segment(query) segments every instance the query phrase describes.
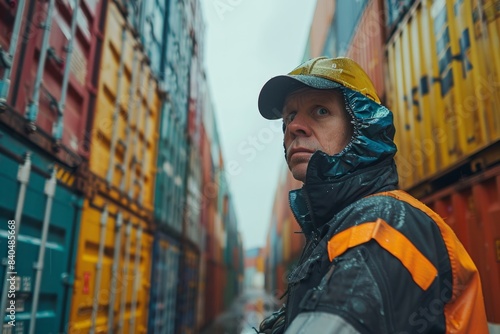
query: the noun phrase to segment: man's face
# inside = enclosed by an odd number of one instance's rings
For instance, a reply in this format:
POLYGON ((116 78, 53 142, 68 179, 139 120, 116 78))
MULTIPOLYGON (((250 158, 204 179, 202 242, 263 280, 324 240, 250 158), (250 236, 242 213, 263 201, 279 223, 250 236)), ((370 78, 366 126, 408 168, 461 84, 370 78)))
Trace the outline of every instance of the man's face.
POLYGON ((342 151, 349 142, 353 133, 353 128, 350 117, 345 109, 342 92, 333 90, 319 90, 304 88, 290 93, 285 100, 283 111, 283 121, 286 126, 284 137, 284 142, 286 149, 286 157, 289 168, 295 179, 305 182, 307 168, 310 158, 315 151, 320 150, 330 155, 334 155, 342 151))

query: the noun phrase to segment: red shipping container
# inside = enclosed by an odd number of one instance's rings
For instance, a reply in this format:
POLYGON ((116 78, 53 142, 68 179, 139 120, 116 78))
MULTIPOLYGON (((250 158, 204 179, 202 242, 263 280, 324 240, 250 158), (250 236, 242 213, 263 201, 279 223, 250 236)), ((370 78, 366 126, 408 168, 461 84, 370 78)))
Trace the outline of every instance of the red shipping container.
MULTIPOLYGON (((44 137, 32 133, 31 137, 36 137, 37 144, 58 155, 61 160, 69 163, 69 156, 73 152, 88 159, 89 140, 98 78, 98 74, 107 1, 79 1, 78 9, 73 9, 69 1, 55 1, 51 0, 30 2, 26 3, 10 78, 11 82, 7 103, 23 116, 28 117, 30 109, 35 112, 31 114, 34 127, 25 124, 25 128, 42 132, 44 137), (38 67, 44 55, 45 59, 37 99, 35 93, 38 67), (67 85, 63 85, 65 68, 68 68, 67 85), (41 28, 41 24, 50 22, 50 30, 41 28), (43 48, 44 31, 46 31, 47 48, 43 48), (75 23, 75 33, 72 38, 72 19, 75 23), (64 148, 59 150, 55 144, 61 144, 64 148), (61 131, 53 130, 59 125, 61 131), (66 89, 66 99, 62 92, 66 89), (46 21, 47 16, 51 19, 46 21)), ((8 49, 10 42, 6 37, 11 33, 17 7, 9 9, 5 0, 0 5, 0 30, 6 33, 0 33, 0 42, 3 49, 8 49)))
POLYGON ((500 166, 483 172, 477 176, 471 177, 423 199, 425 203, 440 215, 454 230, 475 263, 480 273, 488 321, 500 325, 500 225, 498 224, 500 215, 500 166))

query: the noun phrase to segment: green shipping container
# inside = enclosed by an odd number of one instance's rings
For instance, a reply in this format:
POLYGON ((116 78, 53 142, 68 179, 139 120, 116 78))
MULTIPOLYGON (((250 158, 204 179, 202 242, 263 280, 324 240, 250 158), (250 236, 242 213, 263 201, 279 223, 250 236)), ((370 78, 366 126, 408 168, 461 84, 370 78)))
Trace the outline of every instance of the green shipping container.
POLYGON ((2 327, 2 333, 36 333, 41 334, 66 332, 66 328, 72 295, 72 284, 74 272, 76 238, 79 230, 82 202, 82 198, 71 189, 75 178, 72 174, 35 148, 21 142, 0 125, 0 249, 2 261, 5 265, 0 266, 0 284, 2 327))

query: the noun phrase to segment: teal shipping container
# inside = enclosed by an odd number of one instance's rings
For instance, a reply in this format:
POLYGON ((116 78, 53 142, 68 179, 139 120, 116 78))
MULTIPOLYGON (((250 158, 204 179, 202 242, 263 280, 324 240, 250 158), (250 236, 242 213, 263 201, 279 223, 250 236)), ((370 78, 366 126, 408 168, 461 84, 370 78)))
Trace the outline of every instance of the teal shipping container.
POLYGON ((175 112, 171 103, 167 101, 162 104, 162 109, 160 131, 160 136, 158 146, 158 170, 156 180, 154 210, 155 221, 159 226, 162 231, 166 231, 170 234, 180 236, 182 232, 182 226, 185 202, 186 200, 186 169, 188 162, 188 144, 185 137, 185 126, 179 123, 179 118, 175 112))
POLYGON ((68 170, 34 147, 24 143, 22 138, 14 136, 0 123, 0 255, 3 263, 0 267, 0 284, 2 333, 20 333, 41 334, 66 332, 72 296, 76 245, 78 236, 83 198, 72 189, 76 177, 68 170))
POLYGON ((141 2, 141 14, 139 20, 139 32, 141 41, 145 49, 145 52, 150 61, 150 65, 154 75, 158 78, 162 78, 163 74, 161 71, 161 62, 162 52, 164 52, 164 47, 166 32, 166 18, 168 14, 168 0, 150 0, 141 2))

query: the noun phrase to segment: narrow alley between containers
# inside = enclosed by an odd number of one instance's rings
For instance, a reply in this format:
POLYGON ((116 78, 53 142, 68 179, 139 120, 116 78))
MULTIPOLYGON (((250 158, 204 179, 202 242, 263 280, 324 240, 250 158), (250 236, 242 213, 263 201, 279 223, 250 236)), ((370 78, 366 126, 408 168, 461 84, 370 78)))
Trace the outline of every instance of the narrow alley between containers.
MULTIPOLYGON (((435 212, 478 271, 477 286, 482 286, 485 318, 490 334, 500 334, 500 49, 500 2, 491 0, 313 0, 0 0, 0 304, 1 334, 159 333, 164 334, 254 334, 262 321, 286 304, 288 288, 305 277, 292 277, 307 240, 297 221, 311 216, 292 214, 289 192, 305 185, 288 170, 283 120, 264 121, 258 109, 259 92, 268 79, 292 71, 300 63, 318 57, 347 57, 358 63, 376 97, 355 93, 391 110, 395 131, 397 186, 426 205, 425 212, 435 212)), ((422 276, 433 281, 437 276, 426 271, 422 276)), ((349 89, 345 83, 335 83, 335 89, 349 89)), ((360 130, 377 122, 369 119, 360 130)))

